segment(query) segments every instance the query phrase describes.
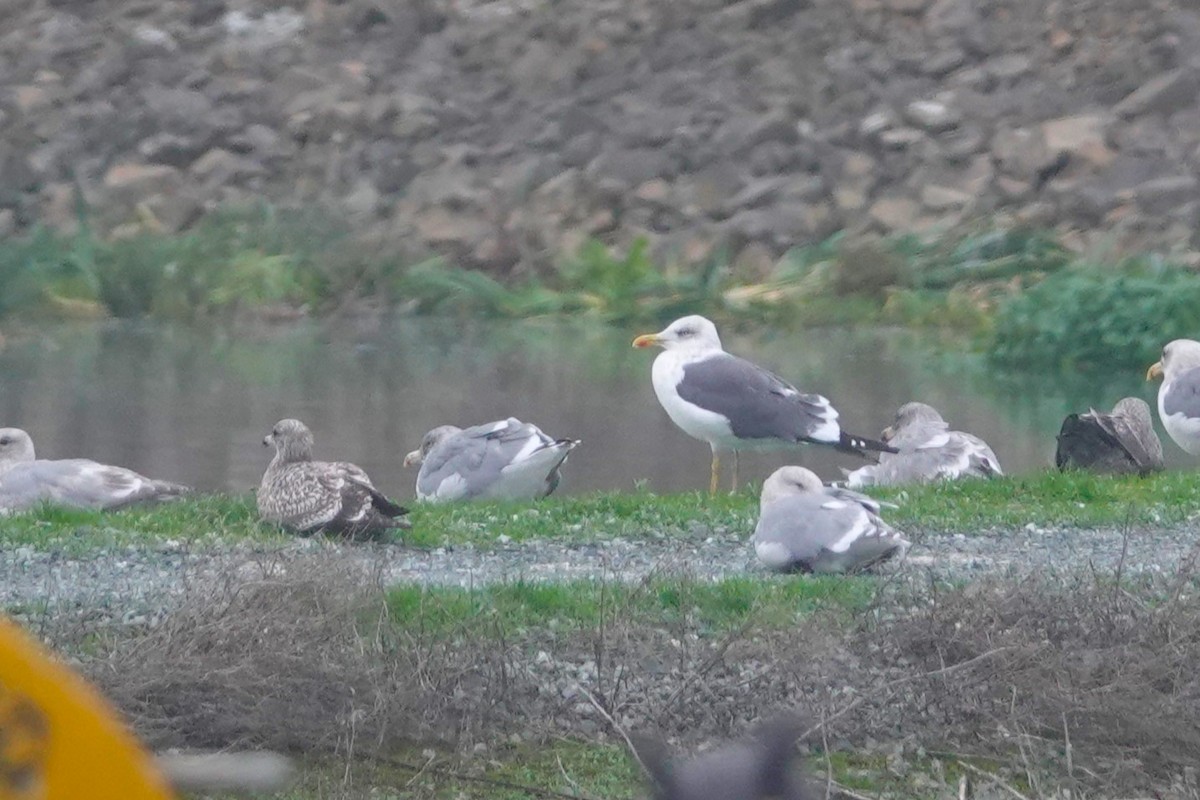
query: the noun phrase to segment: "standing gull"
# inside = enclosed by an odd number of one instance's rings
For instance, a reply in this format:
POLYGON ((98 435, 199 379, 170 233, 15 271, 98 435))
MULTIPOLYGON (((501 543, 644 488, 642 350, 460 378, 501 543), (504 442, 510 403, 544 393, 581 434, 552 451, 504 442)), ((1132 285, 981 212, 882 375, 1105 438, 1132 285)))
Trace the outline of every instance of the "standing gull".
POLYGON ((31 437, 23 430, 15 428, 0 428, 0 514, 22 511, 44 501, 52 504, 102 510, 111 510, 134 504, 174 499, 190 491, 188 487, 148 478, 128 469, 103 464, 87 459, 67 459, 57 460, 37 459, 31 437))
POLYGON ((313 435, 303 423, 294 419, 285 419, 278 422, 263 441, 264 446, 274 445, 276 453, 264 474, 256 497, 260 517, 265 521, 281 525, 298 533, 330 532, 356 538, 375 538, 388 529, 411 527, 402 517, 408 511, 376 490, 366 473, 356 465, 344 462, 322 462, 312 460, 313 435))
POLYGON ((1147 380, 1160 377, 1164 379, 1158 393, 1158 408, 1160 418, 1167 432, 1178 445, 1191 455, 1200 455, 1200 342, 1184 339, 1176 339, 1164 346, 1161 360, 1150 366, 1147 372, 1147 380))
POLYGON ((881 438, 900 452, 881 455, 879 464, 867 465, 847 473, 847 485, 852 488, 871 486, 898 485, 973 477, 992 477, 1004 474, 994 453, 983 440, 972 434, 949 430, 949 425, 935 408, 923 403, 911 402, 898 408, 893 424, 883 431, 881 438))
POLYGON ((1163 468, 1163 453, 1161 443, 1154 430, 1150 407, 1140 398, 1126 397, 1119 401, 1108 414, 1091 409, 1087 413, 1068 415, 1064 420, 1057 438, 1056 465, 1060 470, 1075 468, 1110 474, 1124 474, 1135 473, 1145 475, 1163 468))
POLYGON ((777 470, 764 482, 760 499, 760 517, 753 536, 756 556, 772 570, 828 573, 849 572, 863 569, 906 550, 910 543, 879 517, 881 505, 871 498, 850 490, 824 486, 815 473, 803 467, 786 466, 777 470))
POLYGON ((560 469, 569 454, 580 442, 573 439, 552 439, 536 426, 512 417, 464 429, 449 425, 437 427, 425 434, 418 449, 406 454, 404 466, 420 464, 416 485, 417 496, 422 500, 441 501, 472 499, 538 499, 549 495, 556 489, 561 479, 560 469))
POLYGON ((823 444, 863 457, 866 451, 895 452, 888 444, 846 433, 838 423, 838 413, 822 395, 802 393, 779 377, 753 363, 724 351, 714 323, 704 317, 693 315, 676 320, 660 333, 639 335, 633 342, 634 347, 662 346, 665 350, 656 357, 652 370, 652 382, 658 400, 674 423, 692 437, 708 442, 712 450, 710 493, 717 492, 720 454, 730 452, 734 454, 733 489, 737 489, 738 451, 777 449, 807 443, 823 444))

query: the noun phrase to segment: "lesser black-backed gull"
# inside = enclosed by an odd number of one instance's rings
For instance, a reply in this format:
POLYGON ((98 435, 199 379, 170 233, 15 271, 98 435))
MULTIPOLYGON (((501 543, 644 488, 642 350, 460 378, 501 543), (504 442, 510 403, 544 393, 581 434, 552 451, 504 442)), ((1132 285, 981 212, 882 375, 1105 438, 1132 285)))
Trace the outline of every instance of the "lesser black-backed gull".
POLYGON ((836 573, 860 570, 905 551, 910 544, 880 517, 881 504, 869 497, 851 490, 824 486, 815 473, 803 467, 785 466, 775 471, 764 483, 760 498, 760 517, 753 536, 756 555, 762 563, 773 570, 836 573))
POLYGON ((188 487, 173 483, 151 479, 129 469, 103 464, 87 459, 72 459, 52 460, 36 458, 33 441, 26 431, 15 428, 0 428, 0 514, 22 511, 43 502, 60 505, 103 510, 115 509, 134 504, 174 499, 190 491, 188 487))
POLYGON ((993 477, 1003 474, 996 455, 987 443, 973 434, 952 430, 936 409, 924 403, 910 402, 898 408, 893 424, 884 429, 880 437, 899 452, 882 454, 878 464, 869 465, 847 472, 847 485, 852 488, 871 486, 899 485, 974 477, 993 477))
POLYGON ((258 510, 262 519, 301 534, 324 532, 343 535, 353 538, 375 538, 390 529, 410 527, 403 516, 408 510, 390 500, 376 489, 367 474, 359 467, 351 463, 314 461, 312 457, 313 435, 303 423, 294 419, 285 419, 278 422, 262 442, 266 446, 274 445, 276 453, 264 474, 257 495, 258 510))
POLYGON ((630 738, 635 754, 650 775, 654 800, 811 800, 814 796, 807 784, 796 747, 797 741, 808 727, 799 715, 788 714, 762 723, 745 739, 728 743, 688 759, 674 758, 665 743, 660 738, 636 734, 630 738))
POLYGON ((665 350, 656 357, 652 370, 652 383, 659 402, 676 425, 695 438, 708 442, 712 450, 710 493, 717 492, 720 454, 734 453, 733 488, 737 486, 738 451, 776 449, 807 443, 827 445, 863 457, 866 451, 889 452, 895 450, 884 443, 844 432, 838 421, 838 413, 823 395, 802 393, 773 373, 751 362, 724 351, 715 325, 704 317, 695 315, 676 320, 659 333, 639 335, 633 342, 633 347, 661 346, 665 350))
POLYGON ((1091 409, 1086 413, 1068 415, 1064 420, 1057 438, 1055 465, 1061 470, 1078 469, 1109 474, 1148 474, 1162 469, 1164 465, 1162 445, 1154 429, 1150 406, 1140 398, 1126 397, 1119 401, 1108 414, 1091 409))
POLYGON ((404 466, 420 464, 416 485, 417 496, 422 500, 441 501, 476 499, 535 499, 549 496, 562 480, 560 470, 568 455, 581 442, 573 439, 552 439, 535 425, 510 418, 463 429, 450 425, 434 428, 423 437, 419 448, 406 455, 404 466))
POLYGON ((1184 339, 1177 339, 1164 346, 1161 360, 1150 366, 1147 372, 1147 380, 1162 377, 1163 381, 1158 393, 1158 409, 1160 418, 1168 434, 1184 450, 1192 455, 1200 455, 1200 342, 1184 339))

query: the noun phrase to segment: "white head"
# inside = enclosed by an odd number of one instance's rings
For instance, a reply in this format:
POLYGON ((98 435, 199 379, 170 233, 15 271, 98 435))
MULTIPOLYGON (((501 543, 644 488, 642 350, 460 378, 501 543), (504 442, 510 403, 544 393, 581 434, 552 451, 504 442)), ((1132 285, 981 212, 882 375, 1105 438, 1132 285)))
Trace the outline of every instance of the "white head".
POLYGON ((949 427, 938 411, 931 406, 920 402, 909 402, 899 408, 896 413, 893 423, 882 431, 881 438, 884 442, 891 443, 894 439, 903 435, 906 431, 920 429, 924 432, 933 429, 944 431, 949 427))
POLYGON ((760 497, 760 505, 764 506, 770 503, 783 498, 808 493, 817 493, 823 491, 824 485, 818 476, 809 469, 798 466, 785 466, 778 469, 767 478, 763 485, 760 497))
POLYGON ((1196 367, 1200 367, 1200 342, 1187 339, 1178 339, 1170 342, 1163 347, 1161 360, 1150 366, 1147 372, 1147 380, 1165 376, 1165 380, 1170 381, 1176 376, 1196 367))
POLYGON ((406 454, 403 463, 404 468, 422 464, 425 458, 433 448, 446 439, 455 434, 461 432, 461 428, 451 425, 442 425, 427 432, 422 438, 419 448, 406 454))
POLYGON ((707 318, 697 315, 691 315, 676 320, 659 333, 641 335, 634 339, 633 346, 639 348, 657 345, 667 350, 689 353, 701 353, 723 350, 716 326, 707 318))
POLYGON ((13 464, 35 460, 35 452, 32 440, 28 433, 23 430, 15 428, 0 428, 0 471, 13 464))
POLYGON ((294 419, 283 419, 276 423, 270 434, 264 437, 263 442, 264 446, 274 446, 277 453, 272 463, 287 463, 312 460, 312 452, 314 441, 311 431, 301 421, 294 419))

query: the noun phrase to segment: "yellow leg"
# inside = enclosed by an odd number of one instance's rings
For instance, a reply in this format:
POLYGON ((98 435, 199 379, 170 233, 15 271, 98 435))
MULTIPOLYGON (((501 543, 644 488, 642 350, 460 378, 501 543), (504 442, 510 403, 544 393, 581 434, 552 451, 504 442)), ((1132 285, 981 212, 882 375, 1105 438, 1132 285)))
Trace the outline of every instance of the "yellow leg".
POLYGON ((739 479, 739 451, 735 450, 733 452, 733 469, 732 476, 731 493, 735 493, 737 491, 739 479))
POLYGON ((720 461, 718 452, 714 451, 712 456, 711 467, 710 490, 710 495, 715 495, 718 489, 719 469, 719 465, 720 461))

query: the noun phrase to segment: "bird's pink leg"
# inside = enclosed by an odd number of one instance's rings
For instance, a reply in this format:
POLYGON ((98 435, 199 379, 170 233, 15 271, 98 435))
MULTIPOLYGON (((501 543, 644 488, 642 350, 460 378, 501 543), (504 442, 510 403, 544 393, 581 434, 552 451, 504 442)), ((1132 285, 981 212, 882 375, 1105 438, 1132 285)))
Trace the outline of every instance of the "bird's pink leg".
POLYGON ((731 489, 731 493, 735 493, 737 491, 739 479, 739 450, 733 450, 733 465, 731 489))

